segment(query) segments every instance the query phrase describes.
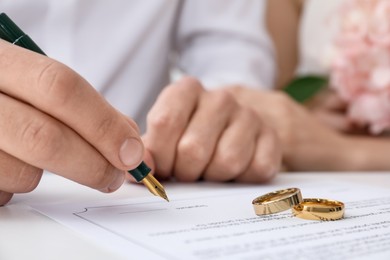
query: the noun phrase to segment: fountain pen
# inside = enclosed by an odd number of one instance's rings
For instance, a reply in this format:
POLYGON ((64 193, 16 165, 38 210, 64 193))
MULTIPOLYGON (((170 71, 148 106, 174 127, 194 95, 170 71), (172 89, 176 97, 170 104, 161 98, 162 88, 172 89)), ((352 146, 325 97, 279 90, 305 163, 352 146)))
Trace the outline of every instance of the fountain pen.
MULTIPOLYGON (((0 38, 4 40, 13 44, 41 54, 46 56, 46 55, 31 38, 20 29, 5 13, 0 13, 0 38)), ((137 182, 141 182, 148 188, 151 193, 164 199, 167 201, 169 201, 164 189, 162 185, 157 181, 151 173, 150 175, 151 170, 144 162, 140 162, 142 163, 136 168, 128 171, 135 179, 137 182)))

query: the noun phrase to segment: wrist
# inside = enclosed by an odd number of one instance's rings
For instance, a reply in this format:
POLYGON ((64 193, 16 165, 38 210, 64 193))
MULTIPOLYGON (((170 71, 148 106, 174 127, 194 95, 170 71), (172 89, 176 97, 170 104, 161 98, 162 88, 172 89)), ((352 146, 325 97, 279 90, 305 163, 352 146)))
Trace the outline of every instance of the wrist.
POLYGON ((354 149, 352 140, 346 136, 338 133, 336 135, 332 136, 331 140, 327 140, 327 144, 324 144, 323 152, 321 155, 323 159, 324 164, 323 165, 323 169, 320 170, 331 171, 348 171, 355 170, 359 161, 358 158, 358 154, 354 149))
POLYGON ((344 167, 346 171, 362 171, 366 170, 370 168, 369 163, 369 159, 368 161, 369 156, 367 156, 367 150, 363 143, 358 141, 358 137, 350 136, 345 136, 344 141, 344 149, 343 153, 344 153, 343 157, 345 158, 344 167))

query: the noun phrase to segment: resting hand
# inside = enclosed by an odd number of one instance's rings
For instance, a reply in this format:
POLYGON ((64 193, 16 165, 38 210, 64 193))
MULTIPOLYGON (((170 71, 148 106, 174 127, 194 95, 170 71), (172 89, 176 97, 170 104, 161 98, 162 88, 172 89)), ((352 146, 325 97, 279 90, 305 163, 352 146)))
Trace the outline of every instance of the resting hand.
POLYGON ((233 96, 227 90, 206 91, 199 82, 191 78, 186 78, 166 88, 159 97, 148 115, 147 126, 147 132, 144 138, 145 147, 151 154, 145 158, 153 158, 156 174, 161 178, 173 177, 180 181, 195 181, 201 178, 211 181, 225 181, 234 180, 246 182, 263 182, 269 180, 279 169, 281 157, 281 153, 276 136, 272 129, 266 126, 252 109, 239 105, 233 96))

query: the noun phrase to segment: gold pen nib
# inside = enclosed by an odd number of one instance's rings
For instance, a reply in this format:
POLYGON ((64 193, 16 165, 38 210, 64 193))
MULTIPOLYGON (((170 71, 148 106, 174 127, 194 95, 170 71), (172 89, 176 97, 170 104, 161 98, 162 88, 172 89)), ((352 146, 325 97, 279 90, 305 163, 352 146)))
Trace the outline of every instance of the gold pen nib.
POLYGON ((148 188, 151 193, 164 199, 169 202, 169 200, 166 194, 163 186, 155 179, 153 175, 149 174, 140 181, 148 188))

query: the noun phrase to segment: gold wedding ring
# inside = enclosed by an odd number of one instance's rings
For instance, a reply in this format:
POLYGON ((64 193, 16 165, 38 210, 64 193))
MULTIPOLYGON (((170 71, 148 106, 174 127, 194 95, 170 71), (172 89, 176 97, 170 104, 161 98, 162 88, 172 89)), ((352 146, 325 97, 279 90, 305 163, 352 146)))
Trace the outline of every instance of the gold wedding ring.
POLYGON ((290 189, 285 189, 272 192, 266 194, 258 197, 254 199, 252 203, 256 214, 259 215, 266 215, 276 213, 290 209, 295 206, 300 204, 303 201, 300 189, 296 188, 288 188, 290 189))
POLYGON ((293 207, 292 209, 294 216, 305 219, 311 220, 332 221, 341 219, 344 215, 344 207, 345 209, 344 203, 339 201, 323 199, 311 198, 305 198, 301 203, 293 207))

